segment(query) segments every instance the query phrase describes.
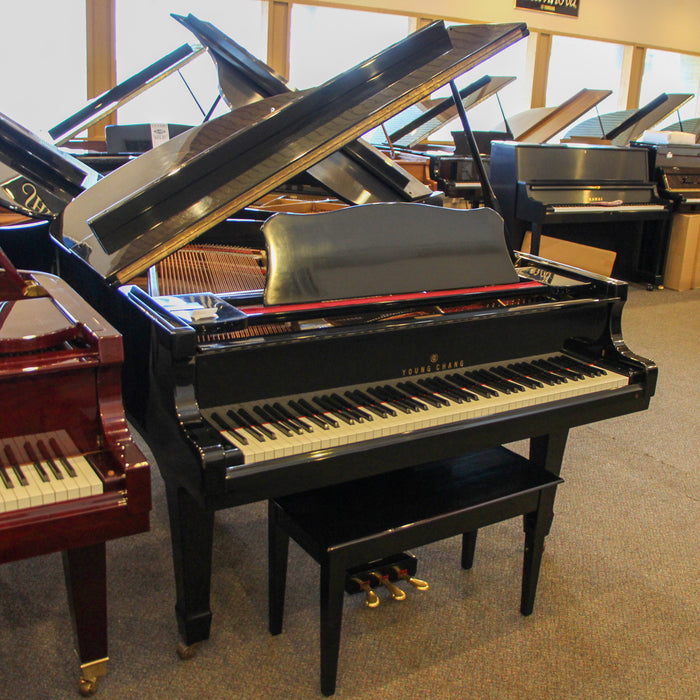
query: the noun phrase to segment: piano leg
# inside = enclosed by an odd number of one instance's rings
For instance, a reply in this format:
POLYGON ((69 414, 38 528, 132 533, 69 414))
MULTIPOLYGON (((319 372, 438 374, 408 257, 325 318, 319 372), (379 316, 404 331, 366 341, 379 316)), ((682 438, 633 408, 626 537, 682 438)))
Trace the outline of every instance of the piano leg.
POLYGON ((561 431, 531 438, 530 443, 529 457, 531 462, 540 467, 556 475, 560 475, 562 462, 568 436, 568 430, 561 431))
POLYGON ((530 615, 533 611, 541 562, 545 544, 545 537, 549 532, 553 519, 553 506, 556 491, 550 489, 540 493, 538 511, 524 515, 525 542, 520 612, 524 615, 530 615))
POLYGON ((166 488, 175 574, 176 590, 176 614, 179 630, 183 643, 178 649, 181 658, 190 658, 194 652, 193 646, 209 637, 212 614, 210 608, 210 597, 214 512, 201 507, 186 489, 168 484, 166 488))
POLYGON ((469 569, 472 567, 474 558, 476 542, 478 533, 478 529, 474 531, 463 533, 462 538, 461 567, 465 569, 469 569))
POLYGON ((104 542, 95 545, 63 551, 63 564, 69 605, 81 668, 79 688, 81 694, 87 696, 95 693, 101 676, 105 674, 108 657, 106 589, 106 546, 104 542))

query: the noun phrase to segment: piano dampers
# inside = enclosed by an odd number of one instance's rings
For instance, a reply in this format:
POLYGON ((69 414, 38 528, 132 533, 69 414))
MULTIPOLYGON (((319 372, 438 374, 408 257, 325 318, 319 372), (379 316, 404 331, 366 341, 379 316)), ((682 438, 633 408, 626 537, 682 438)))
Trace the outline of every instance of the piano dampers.
POLYGON ((150 293, 157 295, 171 295, 209 292, 215 294, 223 294, 233 292, 259 290, 265 285, 264 252, 254 250, 211 245, 188 245, 156 264, 156 280, 151 279, 150 293))

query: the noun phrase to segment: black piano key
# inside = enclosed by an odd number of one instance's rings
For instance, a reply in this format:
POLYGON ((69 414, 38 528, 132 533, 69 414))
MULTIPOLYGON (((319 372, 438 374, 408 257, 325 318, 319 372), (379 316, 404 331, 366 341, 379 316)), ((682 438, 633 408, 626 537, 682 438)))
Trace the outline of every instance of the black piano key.
POLYGON ((332 416, 326 415, 326 409, 323 408, 320 414, 317 409, 312 406, 312 404, 305 399, 299 399, 298 403, 302 406, 302 408, 308 412, 308 415, 315 415, 320 420, 324 421, 327 425, 327 426, 337 428, 339 424, 332 416))
POLYGON ((307 408, 304 408, 301 404, 301 400, 299 403, 295 400, 290 400, 289 403, 290 407, 296 412, 299 418, 307 419, 323 429, 328 430, 330 427, 330 423, 322 418, 311 405, 307 403, 307 408))
POLYGON ((543 388, 542 382, 503 366, 498 366, 490 368, 492 372, 505 378, 516 382, 531 389, 543 388))
POLYGON ((14 453, 9 445, 5 447, 5 454, 8 460, 10 466, 18 481, 21 486, 28 486, 28 481, 19 463, 16 459, 14 453))
POLYGON ((443 397, 435 394, 422 388, 413 382, 401 382, 397 385, 401 390, 414 396, 432 405, 433 407, 438 408, 449 405, 449 401, 443 397))
POLYGON ((246 422, 248 426, 257 430, 270 439, 277 439, 277 436, 265 425, 255 418, 245 409, 242 408, 238 410, 238 415, 246 422))
MULTIPOLYGON (((236 425, 243 429, 250 435, 260 442, 265 442, 266 436, 254 426, 255 420, 250 421, 246 418, 238 414, 230 408, 226 413, 226 414, 234 423, 236 425)), ((270 439, 277 439, 271 432, 266 430, 270 439)))
POLYGON ((349 425, 353 425, 355 422, 354 418, 336 407, 333 403, 327 396, 314 396, 312 399, 318 406, 324 410, 333 414, 349 425))
POLYGON ((214 412, 211 415, 212 421, 216 423, 221 429, 225 430, 235 439, 244 445, 248 444, 247 438, 237 432, 237 426, 229 425, 218 413, 214 412))
POLYGON ((13 489, 14 485, 6 471, 6 466, 0 463, 0 481, 5 489, 13 489))
POLYGON ((448 379, 454 383, 477 395, 482 398, 490 398, 499 396, 498 392, 475 381, 467 377, 465 373, 457 373, 448 375, 448 379))
MULTIPOLYGON (((40 439, 36 442, 39 452, 41 453, 42 459, 48 463, 49 467, 56 477, 58 479, 64 479, 64 475, 59 466, 60 460, 52 456, 44 442, 40 439)), ((27 482, 22 485, 26 485, 29 483, 27 482)))
POLYGON ((278 424, 282 427, 287 428, 289 436, 293 432, 299 435, 304 432, 301 427, 298 426, 289 421, 286 417, 275 408, 274 405, 266 404, 263 407, 267 413, 276 419, 276 425, 278 424))
POLYGON ((49 476, 45 470, 37 459, 35 459, 36 456, 30 443, 25 441, 24 448, 28 455, 37 474, 42 482, 48 483, 50 481, 49 476), (34 454, 34 458, 30 455, 34 454))
MULTIPOLYGON (((30 459, 36 466, 41 460, 37 455, 31 443, 25 442, 24 448, 30 459)), ((51 472, 56 479, 60 480, 64 478, 63 475, 53 460, 49 459, 45 460, 51 472)))
POLYGON ((359 421, 373 421, 373 416, 360 408, 356 402, 350 402, 342 396, 334 392, 331 396, 354 415, 356 416, 359 421))
POLYGON ((546 360, 539 359, 533 361, 533 364, 542 369, 551 373, 556 374, 575 381, 583 378, 583 375, 563 368, 560 368, 546 360))
POLYGON ((279 421, 273 412, 268 410, 268 406, 255 405, 252 410, 259 415, 264 421, 281 432, 285 436, 291 437, 292 433, 292 430, 286 426, 283 422, 279 421))
POLYGON ((456 393, 452 394, 449 387, 442 386, 435 378, 423 378, 417 381, 422 386, 434 392, 438 392, 460 405, 463 401, 462 397, 456 393))
POLYGON ((360 414, 354 411, 352 406, 349 406, 342 401, 341 397, 336 394, 328 394, 323 397, 340 412, 353 420, 361 423, 364 421, 364 417, 360 414))
POLYGON ((384 389, 383 387, 378 386, 376 387, 371 387, 367 388, 367 392, 382 402, 390 404, 406 414, 413 412, 412 408, 404 402, 391 397, 384 389))
POLYGON ((54 453, 55 458, 71 478, 77 478, 78 474, 74 468, 63 455, 63 452, 56 439, 52 437, 53 438, 49 438, 49 444, 54 453))
POLYGON ((508 383, 483 370, 475 370, 467 373, 469 377, 495 390, 505 394, 509 394, 514 393, 515 389, 509 386, 508 383))
POLYGON ((516 371, 521 371, 528 374, 528 376, 535 377, 546 384, 551 386, 566 383, 567 379, 563 377, 544 370, 529 362, 521 362, 519 363, 515 363, 513 366, 516 371))
POLYGON ((550 357, 550 361, 560 366, 569 368, 582 374, 589 377, 595 377, 604 376, 608 373, 601 368, 593 366, 577 360, 563 356, 550 357))
POLYGON ((398 390, 396 387, 387 384, 382 387, 389 397, 394 397, 396 401, 401 401, 412 411, 417 412, 421 410, 427 410, 427 406, 398 390))
POLYGON ((374 399, 366 393, 358 389, 350 393, 354 394, 364 406, 383 417, 390 416, 396 416, 396 412, 392 408, 381 403, 374 399))
POLYGON ((300 418, 295 416, 284 406, 277 401, 273 406, 278 412, 281 415, 290 423, 297 426, 300 430, 308 432, 313 432, 313 427, 300 418))
POLYGON ((455 396, 464 401, 468 401, 477 400, 477 396, 450 382, 445 378, 441 377, 435 377, 436 385, 441 388, 440 390, 444 395, 447 391, 449 396, 455 396))

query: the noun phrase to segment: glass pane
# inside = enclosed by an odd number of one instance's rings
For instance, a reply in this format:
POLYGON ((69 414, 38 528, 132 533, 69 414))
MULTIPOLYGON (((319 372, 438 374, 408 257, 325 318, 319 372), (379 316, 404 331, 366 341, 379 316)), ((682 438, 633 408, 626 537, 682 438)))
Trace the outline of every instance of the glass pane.
POLYGON ((640 96, 640 106, 644 105, 663 93, 688 93, 696 96, 685 104, 674 114, 653 128, 658 129, 678 122, 678 118, 687 119, 697 117, 699 113, 699 106, 697 94, 700 90, 700 57, 652 49, 647 49, 640 96))
MULTIPOLYGON (((470 127, 475 131, 505 131, 505 126, 501 109, 507 118, 528 108, 530 103, 530 85, 527 75, 527 57, 528 39, 524 39, 496 54, 456 80, 456 85, 460 89, 485 76, 512 76, 517 78, 496 93, 468 111, 467 115, 470 127)), ((448 143, 454 143, 450 131, 463 129, 459 120, 455 118, 430 137, 430 141, 448 143)), ((432 98, 452 96, 451 90, 448 85, 433 93, 432 98)))
POLYGON ((32 0, 32 3, 2 2, 2 40, 0 44, 0 63, 4 68, 0 111, 50 142, 47 131, 87 103, 85 0, 32 0))
MULTIPOLYGON (((576 122, 594 117, 596 113, 602 114, 619 111, 618 100, 624 50, 623 46, 606 42, 559 36, 553 36, 546 97, 546 107, 558 106, 584 88, 604 90, 612 90, 612 94, 599 103, 596 108, 590 110, 576 122)), ((573 123, 567 130, 573 128, 573 123)), ((552 141, 557 142, 556 136, 552 141)))
MULTIPOLYGON (((186 15, 192 12, 198 19, 209 22, 264 62, 267 54, 267 2, 263 0, 199 0, 195 3, 178 0, 116 0, 117 80, 124 80, 185 43, 196 44, 196 36, 171 17, 170 13, 186 15)), ((214 63, 207 54, 201 54, 181 70, 181 74, 172 74, 118 109, 118 123, 123 124, 161 122, 193 125, 200 123, 218 95, 218 77, 214 63), (193 98, 187 87, 195 94, 193 98)), ((219 114, 226 110, 222 100, 213 115, 219 114)))
POLYGON ((310 6, 293 3, 291 18, 290 61, 290 86, 301 89, 318 85, 371 56, 410 34, 411 20, 406 17, 379 13, 310 6))

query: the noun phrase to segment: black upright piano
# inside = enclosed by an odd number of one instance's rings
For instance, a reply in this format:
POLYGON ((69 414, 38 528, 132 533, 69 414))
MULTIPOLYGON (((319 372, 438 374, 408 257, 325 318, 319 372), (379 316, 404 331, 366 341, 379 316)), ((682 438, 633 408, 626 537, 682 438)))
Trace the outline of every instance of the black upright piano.
POLYGON ((637 148, 572 144, 533 144, 510 142, 493 142, 491 158, 491 181, 506 220, 513 247, 520 250, 527 229, 532 231, 532 252, 538 253, 540 237, 544 235, 614 251, 616 256, 612 274, 623 279, 655 286, 662 284, 669 235, 670 201, 659 196, 656 182, 650 178, 647 151, 637 148))
POLYGON ((449 27, 437 22, 319 88, 295 97, 275 96, 231 112, 174 139, 102 179, 66 207, 54 226, 61 273, 123 330, 126 356, 124 402, 152 448, 167 489, 177 596, 175 608, 185 653, 209 635, 212 616, 209 601, 214 513, 219 509, 369 476, 520 439, 530 439, 530 459, 551 471, 558 472, 570 427, 646 408, 655 388, 656 366, 627 349, 620 330, 627 285, 525 255, 510 256, 500 218, 493 210, 450 210, 418 203, 372 203, 314 215, 277 214, 245 241, 232 216, 246 205, 444 83, 528 33, 523 24, 449 27))

